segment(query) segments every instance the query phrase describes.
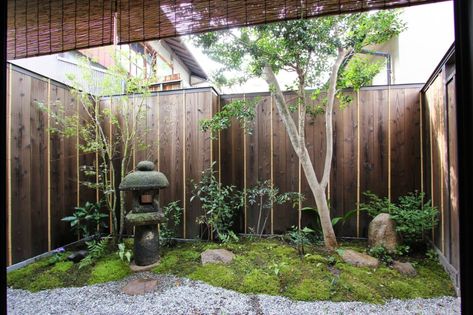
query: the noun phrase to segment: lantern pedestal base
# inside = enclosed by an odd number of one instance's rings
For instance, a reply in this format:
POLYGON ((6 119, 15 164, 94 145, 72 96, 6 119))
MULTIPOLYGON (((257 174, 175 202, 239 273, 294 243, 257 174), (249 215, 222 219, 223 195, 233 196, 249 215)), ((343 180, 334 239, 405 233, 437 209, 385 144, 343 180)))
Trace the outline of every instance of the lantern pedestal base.
POLYGON ((156 263, 150 264, 152 265, 140 266, 136 265, 134 259, 130 264, 130 269, 134 272, 141 272, 148 271, 158 266, 160 262, 160 260, 159 259, 156 263))

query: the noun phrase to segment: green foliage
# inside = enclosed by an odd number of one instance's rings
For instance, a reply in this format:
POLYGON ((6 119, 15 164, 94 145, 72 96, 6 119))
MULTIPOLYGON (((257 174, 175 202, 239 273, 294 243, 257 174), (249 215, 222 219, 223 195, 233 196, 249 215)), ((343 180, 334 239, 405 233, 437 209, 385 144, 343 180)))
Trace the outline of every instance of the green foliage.
MULTIPOLYGON (((333 217, 331 221, 333 227, 340 223, 343 225, 347 222, 355 215, 356 215, 356 209, 345 212, 342 216, 337 217, 333 217)), ((313 229, 315 234, 320 235, 322 234, 322 229, 319 216, 317 215, 315 218, 314 226, 313 229)), ((315 207, 306 206, 308 207, 305 207, 301 208, 301 211, 312 212, 314 212, 318 214, 318 209, 315 207)), ((330 203, 328 200, 328 206, 330 209, 330 203)))
POLYGON ((394 259, 392 253, 382 245, 378 245, 370 248, 367 251, 369 255, 379 259, 379 260, 387 265, 390 265, 393 261, 394 259))
MULTIPOLYGON (((112 220, 112 234, 116 237, 121 236, 124 228, 124 218, 119 224, 117 214, 120 208, 120 217, 125 218, 125 208, 124 193, 119 191, 115 185, 118 181, 110 178, 110 174, 119 174, 123 178, 130 166, 133 149, 142 151, 146 154, 153 150, 154 143, 145 143, 146 136, 149 130, 146 126, 146 116, 147 100, 150 93, 149 85, 157 80, 146 72, 130 75, 127 63, 141 61, 146 57, 139 54, 133 55, 111 47, 110 55, 114 57, 114 62, 98 80, 92 61, 86 57, 78 61, 79 74, 66 74, 73 100, 80 109, 71 113, 61 101, 55 101, 51 104, 37 102, 38 107, 49 115, 51 119, 51 131, 60 136, 69 137, 79 137, 78 148, 81 154, 98 153, 98 165, 82 165, 81 170, 84 174, 81 184, 89 188, 98 189, 104 196, 104 206, 108 211, 112 220), (109 121, 113 128, 111 133, 106 132, 104 123, 105 119, 109 121), (104 98, 113 95, 113 110, 109 103, 109 97, 104 103, 104 98), (120 163, 111 163, 116 159, 120 163)), ((90 219, 100 223, 103 217, 96 213, 97 217, 90 219)), ((78 228, 76 232, 81 233, 86 232, 78 228)), ((100 228, 101 223, 96 225, 96 230, 100 228)), ((70 222, 77 219, 69 218, 70 222)))
POLYGON ((224 71, 242 71, 244 74, 261 77, 264 65, 268 63, 276 74, 281 70, 298 71, 298 85, 324 87, 326 83, 326 73, 330 71, 333 57, 337 55, 339 48, 350 49, 355 53, 360 52, 366 46, 383 43, 404 30, 406 25, 400 20, 400 12, 395 10, 372 13, 359 13, 347 15, 321 17, 316 19, 302 19, 245 28, 207 33, 193 37, 196 44, 202 47, 205 53, 224 65, 219 72, 220 79, 224 71))
POLYGON ((88 254, 85 258, 81 260, 79 264, 79 268, 82 268, 88 266, 92 264, 98 259, 105 255, 107 251, 109 243, 109 239, 107 238, 102 238, 101 240, 97 241, 98 240, 94 240, 87 242, 86 242, 88 253, 88 254))
POLYGON ((296 246, 298 253, 302 258, 305 254, 304 245, 308 245, 312 243, 312 239, 315 233, 315 231, 314 230, 307 227, 302 228, 304 229, 299 229, 299 228, 295 226, 291 226, 287 234, 290 243, 296 246))
POLYGON ((293 206, 302 202, 304 198, 302 194, 295 192, 280 193, 278 188, 273 186, 270 180, 267 180, 263 182, 258 181, 256 185, 245 190, 245 192, 248 204, 252 206, 256 206, 258 210, 258 219, 256 227, 252 228, 256 234, 262 236, 265 230, 266 224, 270 213, 270 209, 275 205, 281 205, 290 201, 293 206))
MULTIPOLYGON (((130 274, 130 268, 126 263, 119 259, 110 258, 98 261, 92 270, 88 282, 89 285, 111 281, 119 280, 130 274)), ((111 257, 116 257, 115 255, 111 257)))
POLYGON ((163 207, 164 218, 166 218, 166 222, 160 224, 159 235, 161 245, 169 247, 173 244, 173 239, 176 235, 176 227, 180 224, 182 216, 183 208, 179 205, 179 201, 174 201, 163 207))
POLYGON ((222 109, 209 119, 203 119, 199 121, 201 131, 205 132, 210 131, 212 139, 216 139, 218 132, 225 129, 229 128, 232 122, 232 119, 236 119, 244 131, 248 134, 252 134, 253 129, 252 124, 256 114, 255 112, 255 108, 260 101, 260 96, 252 99, 242 99, 236 100, 224 105, 222 109))
POLYGON ((108 217, 108 215, 100 212, 100 211, 103 206, 103 202, 92 203, 87 201, 83 207, 74 207, 75 210, 72 216, 67 216, 61 219, 62 221, 69 222, 72 230, 77 233, 78 239, 82 236, 87 237, 91 235, 91 231, 93 231, 95 235, 99 235, 101 227, 107 228, 105 221, 108 217))
POLYGON ((204 213, 195 220, 198 224, 204 224, 209 232, 209 236, 215 233, 220 241, 227 242, 238 238, 232 230, 233 222, 236 213, 243 204, 243 194, 237 190, 235 186, 226 186, 221 184, 216 177, 216 173, 214 170, 215 162, 213 162, 210 168, 202 172, 201 178, 199 182, 192 181, 193 188, 191 202, 196 199, 200 201, 203 212, 204 213))
POLYGON ((54 250, 53 249, 53 253, 49 260, 49 264, 53 265, 59 262, 61 262, 65 260, 67 255, 66 254, 65 249, 62 247, 61 247, 54 250))
POLYGON ((118 249, 117 253, 121 260, 123 261, 126 259, 129 264, 131 261, 132 255, 132 251, 128 249, 126 249, 126 247, 125 243, 122 243, 118 244, 118 249))
POLYGON ((370 192, 363 193, 369 200, 365 203, 360 204, 360 210, 365 211, 370 215, 374 217, 380 213, 389 213, 396 224, 396 230, 401 236, 404 242, 408 244, 416 243, 424 241, 425 233, 430 230, 438 224, 438 211, 436 207, 432 207, 430 200, 424 203, 424 193, 420 193, 416 192, 399 197, 397 203, 392 203, 386 198, 381 198, 370 192))
POLYGON ((372 80, 376 74, 380 72, 380 71, 384 65, 384 60, 375 61, 370 58, 366 56, 355 55, 350 61, 340 74, 338 84, 340 88, 353 88, 356 92, 363 86, 370 85, 372 84, 372 80))

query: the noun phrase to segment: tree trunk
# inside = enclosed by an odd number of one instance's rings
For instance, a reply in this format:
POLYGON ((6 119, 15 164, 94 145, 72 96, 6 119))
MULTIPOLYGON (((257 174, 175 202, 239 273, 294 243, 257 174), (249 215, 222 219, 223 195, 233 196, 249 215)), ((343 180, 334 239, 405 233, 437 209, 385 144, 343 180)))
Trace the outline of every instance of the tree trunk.
MULTIPOLYGON (((330 213, 325 192, 330 175, 333 151, 333 128, 332 117, 338 71, 343 60, 348 52, 340 48, 337 58, 333 66, 329 82, 328 96, 328 104, 326 110, 326 118, 327 148, 324 166, 324 171, 320 183, 318 179, 308 153, 303 134, 305 130, 298 130, 285 101, 284 97, 274 73, 269 65, 266 65, 263 72, 266 80, 276 100, 276 106, 280 114, 293 147, 300 160, 301 165, 314 197, 320 219, 325 245, 328 250, 332 251, 338 246, 330 217, 330 213)), ((301 87, 302 93, 305 93, 303 87, 301 87)), ((301 124, 298 126, 305 126, 301 124)))

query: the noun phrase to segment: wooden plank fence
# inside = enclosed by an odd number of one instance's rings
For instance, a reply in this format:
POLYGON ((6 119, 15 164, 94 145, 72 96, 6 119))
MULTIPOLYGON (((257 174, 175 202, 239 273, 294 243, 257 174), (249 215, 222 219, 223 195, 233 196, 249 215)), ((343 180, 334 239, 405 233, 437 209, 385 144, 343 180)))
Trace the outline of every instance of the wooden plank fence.
MULTIPOLYGON (((389 196, 393 200, 409 192, 420 189, 420 135, 419 92, 422 85, 398 85, 389 87, 384 86, 362 88, 359 93, 347 92, 352 98, 352 104, 343 110, 336 105, 334 111, 334 150, 332 167, 328 192, 332 216, 340 216, 349 211, 357 208, 357 201, 365 201, 362 193, 369 190, 381 196, 389 196)), ((292 226, 311 226, 314 221, 314 214, 299 210, 303 207, 316 205, 313 197, 276 107, 274 98, 267 93, 254 93, 237 95, 222 95, 222 104, 238 99, 252 99, 259 96, 253 134, 245 134, 237 123, 222 133, 222 181, 226 184, 235 184, 241 189, 249 188, 259 181, 270 180, 271 184, 282 192, 294 191, 303 193, 306 199, 301 206, 293 209, 291 205, 280 205, 272 207, 269 222, 265 233, 283 233, 292 226)), ((323 115, 315 118, 307 118, 305 134, 308 150, 318 178, 322 176, 325 153, 325 127, 323 115)), ((337 236, 358 237, 366 237, 369 220, 366 214, 358 213, 346 225, 337 227, 337 236)), ((245 233, 254 229, 257 223, 257 209, 247 204, 240 220, 239 230, 245 233)), ((291 104, 295 99, 295 94, 286 93, 286 98, 291 104)), ((297 124, 297 112, 293 114, 297 124)))
POLYGON ((422 134, 423 143, 422 148, 422 166, 423 170, 422 185, 427 197, 432 200, 432 204, 440 210, 440 220, 438 228, 432 231, 432 240, 441 255, 443 263, 458 288, 459 286, 459 225, 458 180, 458 163, 456 110, 455 87, 456 78, 453 46, 447 53, 427 83, 422 90, 422 115, 423 119, 422 134))
MULTIPOLYGON (((154 92, 147 102, 146 121, 142 128, 148 130, 146 143, 157 142, 155 150, 145 152, 135 145, 132 165, 143 159, 150 159, 169 178, 170 186, 160 194, 162 206, 173 200, 180 200, 185 209, 179 237, 196 238, 202 233, 195 220, 202 212, 197 202, 191 202, 191 180, 199 180, 201 172, 216 161, 220 180, 225 184, 233 184, 241 189, 250 187, 258 181, 268 180, 282 192, 301 191, 308 199, 294 210, 290 205, 275 206, 271 211, 266 233, 282 233, 292 226, 311 226, 313 215, 299 211, 302 206, 314 205, 309 188, 286 133, 273 99, 268 93, 219 96, 210 88, 154 92), (260 97, 253 134, 247 136, 236 122, 227 130, 221 132, 217 140, 211 140, 209 134, 199 131, 199 119, 211 117, 219 108, 233 99, 260 97)), ((67 224, 59 219, 72 213, 75 206, 101 197, 97 192, 81 185, 81 181, 93 179, 83 177, 80 166, 98 164, 95 154, 80 155, 78 137, 64 138, 49 133, 47 127, 53 122, 33 104, 35 100, 43 101, 55 110, 56 100, 64 105, 67 113, 82 111, 65 86, 12 65, 8 69, 8 155, 7 163, 8 205, 8 253, 9 265, 75 240, 67 224)), ((395 199, 400 195, 421 188, 421 155, 420 144, 419 85, 366 87, 358 93, 349 92, 353 98, 352 104, 345 110, 335 109, 334 122, 334 158, 328 191, 333 216, 338 216, 357 207, 357 200, 363 201, 362 192, 368 190, 395 199)), ((325 130, 322 117, 307 120, 305 132, 309 151, 317 173, 321 177, 325 145, 325 130)), ((366 236, 368 221, 366 215, 360 214, 337 231, 338 236, 366 236)), ((257 211, 247 203, 238 217, 236 224, 238 232, 250 232, 257 220, 257 211)), ((114 109, 115 98, 104 98, 99 106, 114 109)), ((104 128, 109 135, 114 132, 112 124, 105 119, 104 128)), ((294 94, 286 93, 287 100, 294 99, 294 94)), ((120 177, 115 173, 115 179, 118 184, 120 177)))

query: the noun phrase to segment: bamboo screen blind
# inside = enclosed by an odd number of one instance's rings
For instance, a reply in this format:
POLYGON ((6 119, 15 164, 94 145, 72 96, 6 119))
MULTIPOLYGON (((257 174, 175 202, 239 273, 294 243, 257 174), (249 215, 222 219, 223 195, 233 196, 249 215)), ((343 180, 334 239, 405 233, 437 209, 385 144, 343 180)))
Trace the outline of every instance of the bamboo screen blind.
POLYGON ((317 17, 318 16, 398 7, 444 1, 446 0, 8 0, 8 58, 13 59, 53 53, 96 46, 113 44, 114 13, 117 13, 117 33, 120 43, 125 43, 171 37, 239 26, 252 25, 290 19, 317 17))

